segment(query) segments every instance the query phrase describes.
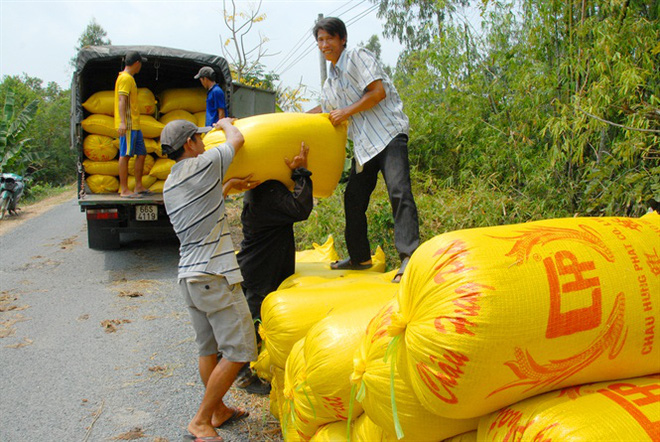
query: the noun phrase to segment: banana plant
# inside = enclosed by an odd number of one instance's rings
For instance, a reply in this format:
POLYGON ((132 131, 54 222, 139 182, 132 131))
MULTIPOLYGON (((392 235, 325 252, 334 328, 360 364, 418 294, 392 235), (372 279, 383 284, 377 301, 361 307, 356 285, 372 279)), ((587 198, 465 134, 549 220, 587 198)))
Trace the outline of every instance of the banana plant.
POLYGON ((22 150, 32 139, 23 136, 25 129, 35 116, 39 105, 39 100, 35 99, 18 113, 15 107, 15 94, 13 90, 9 90, 6 95, 3 110, 0 116, 0 172, 4 172, 5 166, 15 163, 19 159, 22 150))

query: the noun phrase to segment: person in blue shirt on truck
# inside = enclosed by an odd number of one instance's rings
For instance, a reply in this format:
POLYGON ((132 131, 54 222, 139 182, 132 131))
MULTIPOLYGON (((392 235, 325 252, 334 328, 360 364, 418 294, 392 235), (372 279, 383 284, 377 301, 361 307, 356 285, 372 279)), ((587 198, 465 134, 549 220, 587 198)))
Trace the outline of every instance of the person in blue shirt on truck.
POLYGON ((206 111, 206 115, 205 126, 211 126, 219 120, 228 116, 225 94, 215 80, 215 71, 210 66, 204 66, 199 71, 194 78, 199 80, 203 87, 207 90, 206 111))

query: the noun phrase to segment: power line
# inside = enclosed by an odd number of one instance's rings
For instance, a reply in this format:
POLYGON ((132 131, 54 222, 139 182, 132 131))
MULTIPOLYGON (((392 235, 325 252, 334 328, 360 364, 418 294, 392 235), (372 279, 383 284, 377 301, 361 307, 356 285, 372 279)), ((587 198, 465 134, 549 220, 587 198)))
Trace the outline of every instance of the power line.
MULTIPOLYGON (((283 65, 285 65, 279 73, 281 75, 289 70, 305 57, 316 47, 316 43, 312 40, 305 48, 301 54, 299 55, 288 64, 279 63, 278 68, 283 65)), ((353 17, 349 19, 347 19, 345 23, 348 25, 354 24, 362 19, 378 8, 378 5, 375 5, 363 11, 362 11, 353 17)), ((357 5, 349 9, 349 11, 355 8, 357 5)), ((288 58, 287 61, 291 59, 291 57, 288 58)), ((365 3, 363 1, 359 3, 365 3)), ((310 30, 314 28, 310 28, 310 30)))

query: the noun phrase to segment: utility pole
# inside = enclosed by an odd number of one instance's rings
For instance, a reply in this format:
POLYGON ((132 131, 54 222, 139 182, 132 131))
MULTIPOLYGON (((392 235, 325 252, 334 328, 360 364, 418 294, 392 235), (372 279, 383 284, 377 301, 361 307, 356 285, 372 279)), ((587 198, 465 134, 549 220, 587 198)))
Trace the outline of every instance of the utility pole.
MULTIPOLYGON (((320 51, 319 50, 320 62, 320 68, 321 84, 321 88, 322 88, 327 78, 327 72, 326 61, 322 52, 320 51)), ((324 14, 318 14, 318 17, 317 22, 324 18, 324 14)))

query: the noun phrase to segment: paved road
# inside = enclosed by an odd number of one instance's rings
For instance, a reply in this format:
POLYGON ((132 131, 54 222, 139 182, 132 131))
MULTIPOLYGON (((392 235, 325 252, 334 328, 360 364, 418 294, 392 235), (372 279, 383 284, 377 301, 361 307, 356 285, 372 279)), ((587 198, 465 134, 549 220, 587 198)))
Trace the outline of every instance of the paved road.
MULTIPOLYGON (((176 285, 174 274, 178 257, 176 239, 129 242, 118 251, 104 252, 88 249, 84 216, 72 199, 0 236, 0 441, 146 440, 162 442, 181 439, 188 421, 195 411, 203 391, 197 372, 195 345, 190 324, 176 285)), ((227 441, 262 440, 277 436, 272 417, 268 416, 268 400, 257 400, 232 389, 228 403, 250 404, 251 417, 220 432, 227 441)))

